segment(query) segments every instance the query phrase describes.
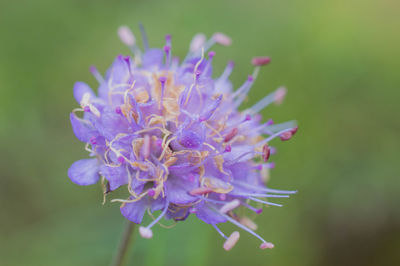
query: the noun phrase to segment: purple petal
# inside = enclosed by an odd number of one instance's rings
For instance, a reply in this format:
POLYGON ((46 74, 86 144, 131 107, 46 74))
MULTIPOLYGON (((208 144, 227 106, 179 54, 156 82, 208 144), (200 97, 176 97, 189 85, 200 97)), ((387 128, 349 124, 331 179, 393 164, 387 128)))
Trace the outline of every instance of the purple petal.
POLYGON ((96 133, 96 132, 93 127, 88 124, 83 122, 77 118, 77 116, 73 113, 70 114, 70 119, 73 131, 75 135, 80 141, 84 142, 88 142, 92 136, 98 135, 96 133))
POLYGON ((189 208, 180 208, 177 210, 172 210, 174 211, 168 210, 168 212, 166 214, 165 218, 168 219, 174 219, 176 221, 181 221, 186 220, 190 213, 188 209, 189 208))
POLYGON ((95 126, 96 128, 106 139, 110 140, 114 139, 117 134, 122 133, 130 133, 131 130, 130 130, 128 121, 122 116, 118 114, 111 110, 107 109, 102 114, 100 118, 101 119, 95 120, 95 126))
POLYGON ((152 68, 161 66, 163 60, 164 54, 163 50, 159 49, 150 49, 146 51, 146 52, 143 56, 143 61, 142 63, 144 68, 152 68))
POLYGON ((112 79, 113 84, 120 84, 124 83, 128 80, 130 75, 129 66, 126 60, 124 60, 123 56, 120 55, 115 59, 111 67, 110 72, 110 76, 112 79))
POLYGON ((99 163, 97 159, 84 159, 77 161, 72 164, 68 171, 68 175, 71 180, 75 183, 79 185, 91 185, 97 183, 99 179, 99 175, 98 173, 99 167, 99 163))
POLYGON ((100 171, 102 175, 106 178, 110 185, 110 189, 113 190, 117 189, 119 187, 128 183, 128 176, 126 170, 124 166, 118 167, 111 167, 103 165, 101 166, 100 167, 100 171))
POLYGON ((193 171, 193 165, 190 163, 185 163, 187 162, 180 164, 175 164, 169 167, 168 170, 169 170, 171 174, 182 175, 187 174, 193 171))
POLYGON ((232 161, 236 163, 246 162, 250 160, 255 156, 253 155, 255 154, 251 153, 252 149, 252 147, 248 145, 234 145, 236 146, 232 146, 232 148, 231 152, 224 154, 224 158, 226 162, 232 161))
POLYGON ((85 93, 89 93, 90 94, 90 98, 95 98, 96 96, 92 90, 86 83, 82 82, 76 82, 74 85, 73 92, 75 100, 79 103, 81 102, 82 98, 85 93))
POLYGON ((211 209, 208 205, 203 202, 198 204, 197 204, 195 208, 196 209, 196 213, 195 211, 197 217, 202 220, 206 223, 211 224, 223 223, 226 222, 226 218, 222 216, 222 215, 211 209))
POLYGON ((195 188, 199 187, 198 186, 197 182, 188 181, 176 176, 170 176, 166 182, 165 184, 166 188, 166 195, 168 199, 171 203, 180 204, 187 204, 195 201, 197 198, 190 195, 189 192, 195 188))
POLYGON ((162 198, 162 196, 159 196, 156 200, 152 200, 151 205, 151 212, 153 212, 159 210, 164 209, 166 205, 166 198, 162 198))
POLYGON ((183 131, 178 134, 178 140, 179 144, 186 148, 191 149, 197 149, 202 145, 203 141, 203 139, 196 133, 192 131, 186 130, 181 130, 183 131))
MULTIPOLYGON (((107 82, 101 83, 98 89, 99 93, 99 97, 107 102, 109 99, 109 94, 110 86, 112 87, 116 85, 128 83, 130 75, 129 65, 126 60, 121 55, 116 57, 113 63, 106 73, 106 78, 107 82), (112 81, 110 85, 108 81, 112 81)), ((118 94, 112 95, 113 104, 121 104, 122 96, 118 94)), ((121 92, 128 88, 121 87, 123 88, 114 89, 113 92, 119 91, 121 92)))
POLYGON ((98 93, 100 98, 103 99, 103 100, 108 102, 109 99, 108 98, 109 87, 107 82, 104 82, 100 84, 98 88, 98 93))
MULTIPOLYGON (((186 72, 193 73, 196 65, 199 62, 200 58, 201 57, 195 57, 190 59, 185 62, 185 67, 183 68, 183 72, 186 72)), ((206 71, 206 65, 207 67, 208 60, 205 59, 204 58, 198 67, 197 70, 201 72, 204 76, 208 77, 211 75, 212 71, 212 67, 210 65, 205 74, 204 71, 205 69, 206 71)))
POLYGON ((199 121, 205 121, 209 119, 221 103, 222 97, 222 93, 217 99, 210 104, 209 105, 203 112, 199 119, 201 120, 199 121))
POLYGON ((227 93, 231 93, 232 91, 232 83, 228 80, 217 80, 215 84, 215 88, 216 88, 215 92, 218 93, 226 94, 227 93))
POLYGON ((129 220, 135 223, 140 224, 142 220, 147 207, 147 200, 146 198, 132 203, 127 203, 121 208, 120 209, 122 215, 129 220))

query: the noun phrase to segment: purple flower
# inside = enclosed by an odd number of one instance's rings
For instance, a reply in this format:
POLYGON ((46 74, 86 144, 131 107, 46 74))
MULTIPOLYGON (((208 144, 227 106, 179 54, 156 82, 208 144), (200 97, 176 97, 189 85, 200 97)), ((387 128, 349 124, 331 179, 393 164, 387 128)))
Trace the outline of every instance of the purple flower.
POLYGON ((71 113, 70 117, 74 133, 79 140, 85 143, 91 157, 73 163, 68 172, 70 179, 78 185, 91 185, 101 181, 106 195, 119 188, 127 191, 124 199, 112 199, 111 202, 121 202, 121 214, 131 221, 140 224, 147 209, 152 213, 160 209, 161 213, 149 226, 140 226, 139 231, 144 238, 152 237, 151 227, 163 218, 181 221, 192 215, 213 226, 226 240, 223 247, 229 251, 240 238, 237 230, 228 237, 216 226, 220 223, 230 222, 260 239, 262 243, 260 249, 272 248, 273 244, 266 241, 254 232, 258 226, 247 216, 239 216, 238 209, 244 208, 257 214, 261 213, 263 205, 282 206, 267 199, 288 197, 295 192, 270 189, 265 184, 269 176, 269 169, 274 168, 274 163, 267 162, 276 151, 270 144, 273 139, 289 140, 298 129, 293 121, 277 124, 270 120, 264 123, 258 112, 271 103, 280 104, 286 92, 286 88, 280 88, 263 98, 251 107, 242 111, 238 110, 253 84, 261 67, 271 62, 268 57, 253 57, 254 73, 234 92, 229 78, 234 65, 230 61, 219 78, 213 78, 212 62, 215 52, 211 51, 204 55, 214 44, 230 45, 232 39, 221 33, 216 33, 208 41, 203 34, 196 35, 190 45, 189 53, 182 62, 172 55, 171 36, 167 35, 164 49, 148 48, 147 36, 143 32, 144 52, 138 48, 135 37, 127 27, 121 27, 118 32, 122 41, 132 50, 134 57, 118 55, 104 77, 93 67, 89 68, 99 83, 97 95, 86 83, 77 82, 74 87, 74 96, 80 106, 71 113))

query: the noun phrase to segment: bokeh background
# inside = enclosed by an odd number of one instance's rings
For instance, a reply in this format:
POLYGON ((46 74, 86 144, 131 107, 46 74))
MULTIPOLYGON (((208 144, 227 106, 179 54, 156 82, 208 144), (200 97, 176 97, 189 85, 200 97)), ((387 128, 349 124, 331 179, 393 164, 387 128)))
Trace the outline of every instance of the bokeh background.
MULTIPOLYGON (((95 87, 96 82, 87 69, 94 63, 103 73, 116 55, 130 53, 117 39, 116 30, 120 24, 128 24, 137 34, 139 21, 145 25, 152 46, 162 46, 167 32, 173 35, 173 54, 185 56, 192 35, 200 31, 210 36, 217 31, 224 32, 233 38, 233 46, 226 48, 216 47, 215 74, 221 73, 226 62, 232 59, 237 63, 231 79, 238 87, 252 70, 250 59, 255 55, 270 55, 273 63, 263 69, 249 96, 247 107, 280 85, 288 86, 289 93, 285 103, 278 107, 272 106, 262 112, 265 118, 273 117, 275 121, 298 120, 300 128, 295 138, 288 142, 276 143, 279 150, 273 159, 278 167, 272 172, 271 187, 286 189, 298 189, 299 193, 284 202, 284 208, 267 208, 256 221, 259 225, 258 232, 276 245, 274 250, 260 251, 258 240, 243 232, 237 246, 228 253, 222 249, 223 239, 209 226, 192 218, 168 230, 157 227, 152 240, 138 238, 130 251, 128 265, 400 265, 399 158, 400 141, 399 105, 400 95, 400 2, 393 0, 340 0, 330 1, 306 0, 189 1, 185 0, 155 1, 151 0, 129 1, 36 0, 4 1, 0 2, 0 193, 0 265, 108 265, 123 229, 124 221, 116 204, 101 205, 102 193, 100 186, 80 187, 69 181, 66 172, 72 162, 86 156, 83 146, 73 135, 69 121, 69 112, 77 106, 71 93, 75 80, 85 81, 95 87)), ((234 226, 224 225, 224 231, 232 231, 234 226)))

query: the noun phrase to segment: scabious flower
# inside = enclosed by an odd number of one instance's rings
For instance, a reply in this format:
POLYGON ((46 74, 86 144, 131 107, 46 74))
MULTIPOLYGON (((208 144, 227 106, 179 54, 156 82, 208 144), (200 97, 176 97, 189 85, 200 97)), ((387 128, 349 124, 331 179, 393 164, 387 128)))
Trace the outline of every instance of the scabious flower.
POLYGON ((231 38, 221 33, 216 33, 208 41, 203 34, 196 35, 191 42, 188 54, 182 61, 172 55, 171 36, 167 34, 164 49, 149 48, 147 38, 143 28, 144 51, 140 50, 131 31, 125 26, 118 29, 119 38, 132 50, 134 57, 118 55, 104 77, 92 66, 90 70, 99 83, 97 95, 86 83, 77 82, 74 87, 74 98, 81 105, 70 114, 73 131, 78 139, 85 143, 91 158, 77 161, 69 168, 68 175, 73 182, 79 185, 90 185, 101 181, 106 196, 118 188, 126 189, 126 198, 121 199, 115 198, 110 201, 121 203, 120 209, 123 216, 134 223, 141 224, 146 210, 151 214, 160 209, 161 213, 150 225, 139 227, 139 232, 143 238, 151 238, 153 234, 151 228, 163 218, 181 222, 191 214, 213 226, 225 240, 223 247, 229 251, 239 239, 239 232, 235 231, 228 237, 216 225, 229 222, 248 232, 261 240, 260 249, 272 248, 273 244, 266 241, 254 232, 258 226, 247 216, 239 215, 238 209, 246 209, 257 214, 262 213, 262 206, 282 206, 267 200, 273 198, 284 198, 295 192, 270 189, 266 185, 270 170, 275 164, 268 159, 276 150, 269 144, 273 139, 289 140, 296 132, 297 128, 294 122, 276 124, 271 120, 264 122, 258 112, 271 103, 281 104, 287 89, 282 87, 263 98, 250 108, 239 111, 262 66, 270 62, 269 57, 257 57, 252 60, 255 70, 235 92, 229 78, 235 64, 229 62, 219 78, 213 78, 212 62, 216 52, 208 51, 215 44, 226 46, 231 44, 231 38))

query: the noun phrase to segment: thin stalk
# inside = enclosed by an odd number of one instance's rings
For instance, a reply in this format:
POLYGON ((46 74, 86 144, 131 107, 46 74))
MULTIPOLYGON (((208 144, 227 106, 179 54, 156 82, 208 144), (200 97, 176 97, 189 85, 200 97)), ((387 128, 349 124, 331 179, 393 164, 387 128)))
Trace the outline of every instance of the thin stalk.
POLYGON ((133 242, 133 232, 136 224, 130 221, 127 221, 117 250, 114 256, 111 266, 122 266, 126 258, 127 251, 129 247, 133 242))

